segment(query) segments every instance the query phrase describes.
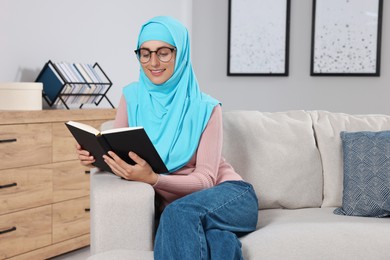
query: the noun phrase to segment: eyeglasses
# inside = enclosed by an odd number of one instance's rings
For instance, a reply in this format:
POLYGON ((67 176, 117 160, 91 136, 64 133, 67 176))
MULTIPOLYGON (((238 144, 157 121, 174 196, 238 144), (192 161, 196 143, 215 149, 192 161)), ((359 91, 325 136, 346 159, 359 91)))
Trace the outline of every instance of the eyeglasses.
POLYGON ((173 53, 176 49, 177 48, 161 47, 154 51, 150 51, 149 49, 145 48, 141 48, 134 51, 135 52, 138 59, 141 63, 146 63, 150 61, 152 53, 156 53, 157 56, 160 61, 165 63, 170 61, 172 59, 173 55, 173 53))

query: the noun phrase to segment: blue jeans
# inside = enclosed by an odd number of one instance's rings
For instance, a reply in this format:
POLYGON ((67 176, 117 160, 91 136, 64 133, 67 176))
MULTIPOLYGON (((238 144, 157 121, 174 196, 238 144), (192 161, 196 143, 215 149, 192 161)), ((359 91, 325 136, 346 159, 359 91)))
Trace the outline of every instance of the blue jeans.
POLYGON ((255 230, 258 217, 258 201, 252 185, 243 181, 227 181, 213 187, 193 193, 175 201, 166 207, 162 214, 155 238, 154 255, 154 260, 177 260, 208 259, 235 260, 243 259, 239 237, 255 230))

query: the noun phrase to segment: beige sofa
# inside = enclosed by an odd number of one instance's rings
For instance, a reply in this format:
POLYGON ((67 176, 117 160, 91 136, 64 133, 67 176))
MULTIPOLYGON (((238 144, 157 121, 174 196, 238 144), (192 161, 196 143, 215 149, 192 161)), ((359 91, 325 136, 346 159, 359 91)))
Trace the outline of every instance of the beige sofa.
MULTIPOLYGON (((254 111, 230 111, 224 113, 224 138, 223 155, 245 179, 255 187, 259 200, 259 217, 257 231, 241 238, 243 254, 246 259, 390 259, 390 218, 360 217, 333 214, 334 209, 342 206, 344 193, 343 184, 343 150, 340 131, 369 131, 390 130, 390 116, 382 115, 352 115, 322 111, 293 111, 269 113, 254 111)), ((112 174, 96 172, 91 175, 91 259, 152 259, 154 227, 154 190, 146 184, 121 180, 112 174)))

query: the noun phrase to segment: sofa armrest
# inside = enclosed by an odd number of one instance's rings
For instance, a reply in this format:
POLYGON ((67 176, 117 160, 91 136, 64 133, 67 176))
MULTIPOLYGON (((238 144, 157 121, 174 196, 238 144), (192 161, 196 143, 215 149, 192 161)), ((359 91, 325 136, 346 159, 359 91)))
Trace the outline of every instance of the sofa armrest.
POLYGON ((144 251, 153 250, 154 227, 154 210, 154 190, 150 185, 143 183, 124 180, 110 173, 95 171, 91 171, 91 185, 90 200, 91 208, 91 253, 94 254, 115 249, 146 250, 144 251))

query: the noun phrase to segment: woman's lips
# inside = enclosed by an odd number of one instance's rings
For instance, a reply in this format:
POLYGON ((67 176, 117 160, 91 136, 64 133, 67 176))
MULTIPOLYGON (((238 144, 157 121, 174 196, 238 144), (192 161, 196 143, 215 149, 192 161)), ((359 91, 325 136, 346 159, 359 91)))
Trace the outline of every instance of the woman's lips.
POLYGON ((166 70, 164 69, 160 69, 158 70, 150 70, 151 74, 154 76, 159 76, 166 70))

